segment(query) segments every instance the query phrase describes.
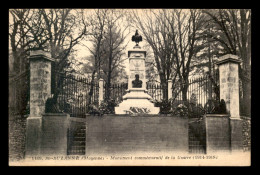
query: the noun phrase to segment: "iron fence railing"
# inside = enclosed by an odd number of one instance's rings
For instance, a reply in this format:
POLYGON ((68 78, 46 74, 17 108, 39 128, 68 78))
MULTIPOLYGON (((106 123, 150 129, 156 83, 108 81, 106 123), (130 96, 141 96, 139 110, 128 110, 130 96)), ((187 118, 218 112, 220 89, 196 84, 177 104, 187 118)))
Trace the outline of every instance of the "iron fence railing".
POLYGON ((111 84, 108 88, 108 84, 106 83, 105 82, 103 87, 104 95, 104 99, 110 99, 114 100, 116 104, 118 104, 123 101, 123 97, 127 92, 128 85, 127 83, 115 84, 111 84))
POLYGON ((167 89, 163 88, 164 87, 160 84, 155 84, 147 83, 147 89, 148 93, 154 100, 159 101, 163 100, 163 93, 166 93, 167 89))
POLYGON ((211 113, 215 110, 217 105, 218 105, 220 100, 219 93, 219 83, 218 76, 217 74, 213 77, 207 75, 200 77, 189 79, 187 83, 185 84, 181 84, 181 82, 177 82, 173 84, 172 89, 172 106, 177 108, 180 104, 182 104, 186 106, 188 111, 190 112, 192 117, 198 117, 202 115, 207 113, 211 113), (185 87, 185 85, 187 89, 188 90, 184 91, 185 87))
POLYGON ((60 78, 58 78, 60 82, 60 89, 58 97, 58 103, 59 109, 63 112, 70 114, 71 117, 85 117, 85 114, 88 113, 88 108, 90 104, 97 104, 98 102, 99 90, 99 84, 96 82, 91 83, 88 79, 83 77, 76 76, 69 74, 63 74, 61 73, 57 76, 60 78), (89 93, 91 88, 91 84, 92 84, 93 88, 93 92, 92 97, 89 93), (91 97, 91 103, 88 102, 91 97))

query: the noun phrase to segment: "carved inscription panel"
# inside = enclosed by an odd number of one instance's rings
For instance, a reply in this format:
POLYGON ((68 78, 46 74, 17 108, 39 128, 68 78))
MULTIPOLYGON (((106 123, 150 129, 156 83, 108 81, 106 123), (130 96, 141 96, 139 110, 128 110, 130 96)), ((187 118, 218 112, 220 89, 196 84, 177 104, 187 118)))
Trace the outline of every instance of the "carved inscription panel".
POLYGON ((134 59, 130 60, 130 71, 144 71, 145 69, 145 64, 144 60, 138 59, 134 59))

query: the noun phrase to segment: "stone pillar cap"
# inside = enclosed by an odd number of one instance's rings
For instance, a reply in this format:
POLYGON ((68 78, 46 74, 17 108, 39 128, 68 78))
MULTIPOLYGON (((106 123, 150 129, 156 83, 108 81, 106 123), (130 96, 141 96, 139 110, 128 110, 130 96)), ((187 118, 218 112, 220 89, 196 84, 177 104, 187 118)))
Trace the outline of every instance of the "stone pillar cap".
POLYGON ((55 61, 52 57, 51 59, 51 54, 48 52, 41 50, 37 50, 33 51, 30 51, 30 58, 37 58, 42 57, 50 61, 55 61))
POLYGON ((228 62, 239 63, 237 64, 241 63, 241 60, 238 59, 240 58, 236 55, 229 54, 225 55, 219 58, 219 60, 215 63, 218 65, 228 62))

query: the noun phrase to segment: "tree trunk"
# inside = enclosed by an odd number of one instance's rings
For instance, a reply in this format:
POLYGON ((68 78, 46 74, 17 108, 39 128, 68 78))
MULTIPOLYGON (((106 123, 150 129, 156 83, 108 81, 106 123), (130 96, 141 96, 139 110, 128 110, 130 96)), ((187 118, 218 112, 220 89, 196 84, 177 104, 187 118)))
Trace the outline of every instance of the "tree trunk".
POLYGON ((167 81, 165 75, 166 74, 160 73, 160 79, 162 87, 163 96, 163 100, 168 100, 168 88, 167 81))
POLYGON ((91 103, 92 97, 93 97, 94 85, 94 80, 96 71, 95 69, 92 73, 91 81, 91 85, 89 94, 88 105, 92 104, 91 103))
POLYGON ((189 85, 188 76, 187 76, 183 78, 184 82, 184 84, 182 86, 182 91, 181 89, 182 93, 182 100, 185 102, 187 102, 188 98, 187 100, 187 93, 189 85))
POLYGON ((187 96, 188 86, 186 85, 184 85, 182 89, 182 99, 185 103, 187 100, 187 96))
POLYGON ((106 93, 106 99, 104 100, 108 100, 110 97, 110 91, 111 81, 112 67, 112 51, 110 51, 109 61, 108 68, 108 76, 107 80, 106 93))

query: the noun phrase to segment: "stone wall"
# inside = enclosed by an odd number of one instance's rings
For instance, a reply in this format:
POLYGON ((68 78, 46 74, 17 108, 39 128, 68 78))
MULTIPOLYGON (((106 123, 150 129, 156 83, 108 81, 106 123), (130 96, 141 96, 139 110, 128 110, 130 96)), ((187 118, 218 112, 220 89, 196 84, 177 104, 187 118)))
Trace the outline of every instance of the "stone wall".
POLYGON ((86 155, 103 154, 122 154, 144 152, 151 152, 156 153, 165 152, 183 152, 188 153, 188 119, 186 118, 155 116, 110 116, 98 117, 90 116, 86 118, 86 155))
POLYGON ((230 120, 231 134, 231 148, 232 152, 238 151, 242 151, 243 149, 243 121, 241 120, 230 120))
POLYGON ((18 161, 24 159, 25 153, 25 147, 26 129, 26 117, 22 116, 15 116, 9 115, 9 124, 8 122, 9 128, 9 148, 9 160, 12 161, 18 161))

